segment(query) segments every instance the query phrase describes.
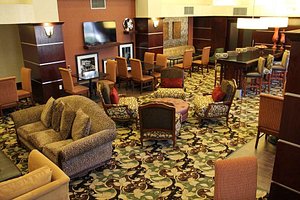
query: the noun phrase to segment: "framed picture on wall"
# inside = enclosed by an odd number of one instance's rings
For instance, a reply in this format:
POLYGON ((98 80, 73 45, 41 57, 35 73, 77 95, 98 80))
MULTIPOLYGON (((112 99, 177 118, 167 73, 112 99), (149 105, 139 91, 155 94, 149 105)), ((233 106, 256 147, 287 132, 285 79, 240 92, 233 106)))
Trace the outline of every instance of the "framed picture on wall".
POLYGON ((112 60, 116 60, 113 58, 105 58, 103 59, 102 60, 102 72, 105 73, 106 73, 106 70, 107 60, 111 59, 112 60))
MULTIPOLYGON (((98 54, 96 51, 95 53, 85 54, 77 55, 75 56, 76 60, 76 66, 77 74, 86 75, 87 75, 92 72, 97 71, 99 71, 98 54)), ((79 77, 78 80, 81 80, 79 77)))
POLYGON ((119 56, 121 57, 125 57, 127 59, 127 63, 129 63, 129 58, 133 58, 134 56, 133 47, 133 43, 122 43, 124 44, 120 44, 119 47, 119 56))

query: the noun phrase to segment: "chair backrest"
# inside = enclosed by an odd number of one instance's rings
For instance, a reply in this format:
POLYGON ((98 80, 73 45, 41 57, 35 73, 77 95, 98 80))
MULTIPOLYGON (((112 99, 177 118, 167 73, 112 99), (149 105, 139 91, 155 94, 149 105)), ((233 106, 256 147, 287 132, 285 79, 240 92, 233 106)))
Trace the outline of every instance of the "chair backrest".
POLYGON ((208 47, 204 47, 202 51, 202 59, 201 57, 202 63, 203 65, 207 65, 209 61, 210 49, 212 48, 210 46, 208 47))
POLYGON ((16 83, 16 78, 15 76, 11 76, 11 77, 0 78, 0 107, 4 107, 7 105, 12 104, 16 104, 16 103, 18 100, 17 90, 16 83))
POLYGON ((111 104, 110 95, 110 90, 109 85, 103 82, 99 81, 98 81, 96 86, 97 92, 97 93, 99 96, 102 103, 103 107, 105 110, 106 112, 107 110, 106 106, 111 104))
POLYGON ((21 70, 21 77, 22 85, 22 89, 29 92, 32 92, 31 79, 31 70, 30 68, 22 67, 21 70))
POLYGON ((184 74, 183 70, 182 70, 178 68, 166 68, 162 70, 161 71, 161 87, 164 88, 168 88, 170 82, 173 86, 174 85, 175 81, 178 86, 178 88, 183 88, 184 86, 184 74))
POLYGON ((184 52, 183 59, 183 68, 190 68, 192 65, 193 55, 193 51, 191 50, 187 50, 184 52))
POLYGON ((151 130, 152 132, 153 130, 168 131, 173 132, 175 135, 175 107, 170 105, 165 104, 165 103, 152 102, 139 106, 139 113, 140 127, 141 133, 151 130))
POLYGON ((124 77, 128 77, 127 61, 126 58, 122 57, 116 57, 115 59, 117 62, 117 66, 118 76, 124 77))
POLYGON ((272 54, 268 54, 267 59, 266 68, 270 70, 272 68, 274 60, 274 56, 272 54))
POLYGON ((132 78, 136 80, 141 80, 143 76, 142 73, 142 68, 141 61, 137 59, 130 59, 131 71, 132 78))
POLYGON ((284 51, 282 58, 281 65, 285 68, 287 68, 289 63, 290 51, 286 50, 287 51, 284 51))
POLYGON ((231 104, 234 98, 236 92, 237 86, 236 81, 234 79, 230 80, 227 80, 223 79, 221 83, 221 87, 223 92, 225 93, 225 97, 224 97, 223 101, 227 101, 231 104))
POLYGON ((258 62, 257 68, 258 74, 259 72, 262 76, 263 74, 263 69, 265 65, 265 58, 261 57, 259 57, 258 62))
POLYGON ((256 200, 257 180, 257 161, 256 157, 237 157, 239 158, 234 158, 222 160, 217 160, 215 163, 215 174, 214 199, 217 200, 227 199, 234 200, 249 199, 256 200))
POLYGON ((153 64, 154 64, 154 61, 155 53, 149 52, 145 52, 144 55, 144 63, 153 64))
POLYGON ((109 59, 108 58, 106 68, 107 80, 109 80, 115 83, 116 83, 116 79, 117 67, 117 61, 109 59))
POLYGON ((157 66, 161 66, 161 69, 163 69, 167 67, 167 56, 163 54, 157 54, 156 57, 156 64, 157 66))
POLYGON ((271 94, 265 94, 261 93, 260 96, 259 113, 258 122, 258 126, 266 129, 270 130, 278 135, 279 133, 280 126, 282 113, 283 105, 283 97, 279 96, 269 95, 271 94))
POLYGON ((71 73, 71 70, 66 68, 59 68, 59 70, 63 80, 63 86, 65 91, 68 92, 73 92, 74 90, 74 85, 71 73))

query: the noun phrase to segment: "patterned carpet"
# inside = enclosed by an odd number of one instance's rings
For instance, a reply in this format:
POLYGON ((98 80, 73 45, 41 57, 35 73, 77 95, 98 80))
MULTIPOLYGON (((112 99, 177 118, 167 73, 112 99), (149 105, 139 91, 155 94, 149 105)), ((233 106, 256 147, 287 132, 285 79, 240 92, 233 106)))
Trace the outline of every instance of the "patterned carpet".
MULTIPOLYGON (((104 166, 100 167, 83 177, 75 179, 70 182, 70 199, 190 199, 213 199, 214 173, 214 164, 215 160, 224 158, 241 147, 255 137, 257 130, 257 123, 258 105, 259 97, 251 92, 240 100, 234 100, 230 113, 229 127, 226 127, 225 119, 215 120, 205 120, 203 127, 199 126, 198 120, 194 117, 192 100, 196 94, 211 92, 213 88, 214 78, 214 72, 212 69, 209 74, 202 75, 197 73, 193 73, 192 78, 188 77, 185 80, 185 85, 188 98, 187 99, 190 105, 189 117, 187 122, 183 123, 180 133, 176 142, 176 148, 173 150, 171 141, 148 141, 144 143, 144 148, 141 148, 139 137, 139 132, 134 125, 130 127, 118 123, 117 138, 113 144, 114 149, 112 159, 104 166)), ((14 129, 14 125, 10 118, 7 116, 0 118, 0 149, 13 160, 23 173, 27 173, 27 160, 28 152, 17 144, 14 129)), ((152 98, 152 94, 138 97, 139 104, 152 98)), ((272 94, 279 94, 281 90, 278 84, 272 90, 272 94)), ((259 190, 256 197, 263 197, 267 193, 259 190)))

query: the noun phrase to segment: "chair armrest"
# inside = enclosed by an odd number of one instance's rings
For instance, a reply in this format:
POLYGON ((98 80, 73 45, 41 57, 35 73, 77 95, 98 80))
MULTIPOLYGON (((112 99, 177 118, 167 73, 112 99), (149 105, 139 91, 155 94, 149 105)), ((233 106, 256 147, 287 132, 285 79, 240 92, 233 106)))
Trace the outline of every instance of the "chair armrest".
POLYGON ((117 96, 122 97, 126 97, 126 94, 120 94, 117 96))
POLYGON ((229 111, 230 105, 229 105, 224 102, 213 102, 215 103, 210 103, 208 106, 208 107, 205 112, 205 116, 212 117, 218 116, 222 116, 227 115, 228 111, 229 111))
POLYGON ((109 130, 104 130, 85 137, 75 141, 63 147, 60 153, 59 158, 59 162, 68 160, 79 155, 84 153, 103 144, 110 142, 112 142, 116 137, 116 130, 114 129, 107 129, 109 130))
POLYGON ((21 110, 19 110, 10 114, 10 115, 13 120, 15 124, 15 128, 17 129, 21 126, 35 122, 40 121, 42 110, 43 112, 44 105, 38 105, 40 106, 36 106, 21 110))

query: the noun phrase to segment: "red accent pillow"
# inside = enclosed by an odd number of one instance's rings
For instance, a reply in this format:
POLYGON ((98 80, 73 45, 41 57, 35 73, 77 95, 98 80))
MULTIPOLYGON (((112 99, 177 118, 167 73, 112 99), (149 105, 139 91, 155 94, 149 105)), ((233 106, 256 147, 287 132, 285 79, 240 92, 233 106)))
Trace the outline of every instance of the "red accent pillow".
POLYGON ((111 89, 110 97, 111 103, 114 104, 118 104, 119 100, 119 97, 117 89, 114 87, 111 89))
POLYGON ((212 97, 214 101, 215 102, 219 102, 223 100, 226 94, 226 93, 223 92, 221 86, 216 86, 213 91, 212 93, 212 97))
POLYGON ((181 78, 162 78, 161 81, 161 86, 164 88, 182 88, 183 83, 183 79, 181 78))

